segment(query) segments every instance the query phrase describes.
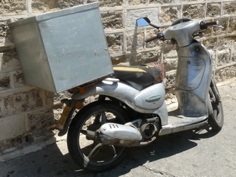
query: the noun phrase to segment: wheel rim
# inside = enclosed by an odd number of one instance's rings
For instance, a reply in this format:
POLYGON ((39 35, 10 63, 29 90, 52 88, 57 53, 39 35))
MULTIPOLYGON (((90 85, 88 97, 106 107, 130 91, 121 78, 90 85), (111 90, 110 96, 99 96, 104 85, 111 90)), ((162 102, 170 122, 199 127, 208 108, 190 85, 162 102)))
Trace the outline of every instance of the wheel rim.
POLYGON ((100 166, 112 163, 114 161, 120 156, 122 155, 125 148, 123 147, 111 146, 107 145, 103 145, 99 142, 90 138, 83 132, 87 130, 94 131, 95 131, 100 128, 100 126, 107 122, 122 123, 121 119, 116 111, 110 110, 101 110, 90 114, 87 118, 83 123, 80 129, 78 136, 78 144, 79 152, 84 159, 84 167, 86 167, 89 163, 93 165, 100 166))

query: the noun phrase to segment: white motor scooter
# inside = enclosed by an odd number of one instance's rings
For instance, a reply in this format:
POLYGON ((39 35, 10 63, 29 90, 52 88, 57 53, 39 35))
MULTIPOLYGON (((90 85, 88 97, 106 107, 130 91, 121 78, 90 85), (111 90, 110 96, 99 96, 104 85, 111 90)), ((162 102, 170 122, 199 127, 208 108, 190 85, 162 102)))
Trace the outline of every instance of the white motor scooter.
MULTIPOLYGON (((140 66, 114 66, 114 73, 111 77, 84 85, 73 89, 71 99, 66 99, 61 101, 66 104, 57 128, 61 129, 59 135, 65 134, 69 128, 67 140, 69 152, 74 160, 83 168, 93 171, 102 171, 107 170, 115 166, 124 158, 127 147, 147 145, 156 139, 156 137, 186 130, 195 129, 207 124, 214 130, 219 131, 223 125, 223 109, 218 90, 212 78, 212 60, 208 51, 202 44, 193 38, 199 35, 210 26, 219 27, 216 21, 208 22, 201 20, 179 19, 161 33, 154 37, 146 40, 148 42, 156 39, 165 40, 169 40, 176 45, 176 49, 178 54, 178 63, 175 89, 178 102, 178 109, 168 113, 165 101, 165 89, 162 81, 165 74, 162 65, 157 63, 153 63, 140 66), (84 106, 85 99, 91 96, 96 96, 97 100, 84 106), (79 110, 77 114, 73 117, 75 110, 79 110)), ((159 28, 152 24, 148 18, 141 18, 137 20, 137 26, 143 26, 150 25, 156 28, 159 28)))

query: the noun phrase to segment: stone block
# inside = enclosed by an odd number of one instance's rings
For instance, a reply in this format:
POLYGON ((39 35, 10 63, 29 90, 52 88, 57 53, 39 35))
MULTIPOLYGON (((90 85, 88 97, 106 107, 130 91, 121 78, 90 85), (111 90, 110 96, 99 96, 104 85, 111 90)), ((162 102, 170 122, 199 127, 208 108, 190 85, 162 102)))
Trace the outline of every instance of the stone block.
POLYGON ((228 38, 224 37, 226 38, 222 37, 218 39, 217 45, 217 49, 218 51, 227 50, 230 48, 230 42, 231 38, 230 37, 228 38))
POLYGON ((161 6, 161 10, 160 23, 169 23, 167 24, 171 23, 180 18, 180 6, 167 7, 163 6, 162 8, 161 6))
POLYGON ((205 15, 204 6, 204 4, 193 4, 191 5, 183 5, 183 16, 184 18, 199 19, 203 19, 205 15))
POLYGON ((231 53, 231 58, 232 62, 234 62, 235 64, 236 60, 236 56, 235 47, 233 50, 235 51, 231 53))
POLYGON ((236 37, 229 37, 225 38, 220 38, 218 44, 218 61, 217 66, 223 66, 227 64, 227 65, 231 63, 236 61, 235 54, 236 56, 235 48, 236 50, 236 45, 235 40, 236 42, 236 37))
POLYGON ((1 117, 4 117, 12 115, 21 113, 27 111, 33 110, 35 109, 43 106, 43 102, 42 98, 40 94, 40 90, 38 89, 32 89, 27 91, 15 93, 8 95, 4 95, 0 96, 0 100, 2 101, 1 112, 2 112, 1 117))
POLYGON ((10 50, 6 51, 0 52, 0 72, 6 72, 18 70, 21 70, 21 66, 17 56, 17 54, 15 50, 10 50))
POLYGON ((4 19, 0 19, 0 44, 3 45, 4 43, 4 39, 7 35, 7 30, 8 32, 9 28, 7 24, 8 21, 4 19))
POLYGON ((232 66, 220 69, 215 72, 215 78, 216 82, 222 82, 228 79, 230 79, 236 77, 236 66, 234 65, 232 66))
POLYGON ((69 92, 65 91, 64 92, 56 93, 53 92, 54 93, 51 92, 45 92, 46 97, 49 96, 50 97, 54 97, 54 102, 60 102, 60 100, 68 98, 72 97, 71 96, 71 94, 69 92), (52 93, 52 95, 50 94, 52 93))
POLYGON ((128 4, 131 5, 137 5, 146 4, 148 0, 128 0, 128 4))
MULTIPOLYGON (((45 135, 41 135, 45 137, 44 138, 41 142, 35 143, 27 143, 27 136, 23 137, 22 136, 20 140, 17 144, 16 143, 12 149, 11 147, 13 146, 12 143, 16 139, 7 140, 3 142, 1 147, 1 141, 0 144, 0 154, 4 154, 0 156, 0 162, 4 162, 15 158, 17 157, 26 155, 30 153, 35 152, 44 148, 48 145, 55 143, 56 139, 54 137, 45 135)), ((44 132, 48 130, 43 130, 44 132)), ((18 139, 20 138, 15 138, 18 139)))
POLYGON ((143 31, 137 32, 135 35, 133 31, 129 32, 126 33, 127 37, 126 35, 127 48, 127 52, 133 53, 137 53, 138 50, 143 50, 144 48, 144 33, 143 31))
POLYGON ((107 41, 110 54, 113 55, 119 53, 119 54, 123 53, 123 34, 119 33, 114 33, 112 34, 107 34, 106 37, 107 41))
POLYGON ((231 40, 230 48, 231 52, 231 58, 232 62, 236 62, 236 36, 234 36, 230 38, 231 40))
POLYGON ((58 109, 53 109, 53 113, 54 117, 55 120, 59 120, 61 117, 62 112, 63 112, 62 108, 56 108, 58 109))
POLYGON ((27 13, 26 4, 26 0, 3 0, 5 1, 1 1, 0 10, 0 14, 5 14, 3 15, 10 14, 18 14, 27 13))
POLYGON ((212 59, 212 68, 214 71, 217 67, 217 54, 216 50, 208 49, 208 53, 209 52, 212 59))
POLYGON ((218 52, 217 59, 217 67, 225 65, 230 63, 231 62, 230 55, 230 51, 231 50, 227 49, 226 50, 218 52))
POLYGON ((175 84, 175 74, 173 74, 173 72, 168 73, 167 71, 166 80, 166 89, 169 89, 174 88, 175 84))
POLYGON ((2 141, 0 141, 0 159, 2 158, 2 154, 3 154, 14 151, 15 149, 20 148, 21 148, 24 141, 24 138, 17 136, 16 138, 8 139, 6 139, 2 141))
POLYGON ((165 66, 165 68, 167 72, 173 70, 175 70, 177 67, 178 60, 177 56, 177 52, 175 50, 174 51, 172 47, 167 48, 162 49, 163 51, 163 62, 165 66))
POLYGON ((144 17, 148 17, 150 19, 153 24, 159 24, 159 19, 158 21, 159 15, 159 8, 154 7, 152 8, 145 8, 135 9, 131 9, 127 11, 127 17, 126 21, 125 26, 129 28, 130 27, 135 28, 136 26, 136 20, 139 18, 144 17))
POLYGON ((163 62, 165 66, 166 71, 170 71, 176 69, 177 67, 177 58, 175 59, 167 59, 163 61, 165 62, 163 62))
POLYGON ((27 117, 23 115, 16 115, 16 116, 1 118, 0 121, 0 141, 1 141, 13 138, 23 134, 28 131, 29 131, 28 123, 27 121, 27 117))
POLYGON ((169 45, 168 45, 164 47, 163 48, 163 55, 164 59, 172 59, 177 58, 177 53, 175 49, 175 46, 171 46, 170 42, 169 45))
POLYGON ((159 50, 152 50, 150 51, 145 51, 137 53, 132 53, 132 55, 130 55, 127 59, 130 63, 131 65, 135 65, 144 63, 153 62, 160 61, 161 51, 159 50))
POLYGON ((7 73, 3 73, 5 74, 0 74, 0 91, 5 90, 11 88, 11 82, 10 75, 7 73))
POLYGON ((37 13, 39 12, 44 13, 50 10, 58 8, 59 4, 57 3, 60 1, 54 0, 32 0, 31 7, 32 7, 32 11, 33 13, 37 13))
POLYGON ((229 19, 228 32, 229 33, 235 33, 236 36, 236 17, 230 17, 229 19))
POLYGON ((208 4, 207 5, 207 9, 206 13, 207 17, 216 17, 221 15, 221 4, 219 3, 210 3, 208 4))
POLYGON ((14 84, 14 88, 16 88, 25 87, 26 85, 26 81, 25 81, 23 73, 20 71, 16 71, 13 75, 14 82, 13 80, 14 84))
POLYGON ((165 98, 169 100, 168 101, 171 99, 175 99, 176 97, 174 93, 176 92, 172 89, 166 89, 166 94, 165 98))
POLYGON ((112 11, 114 12, 109 11, 107 12, 102 12, 101 17, 102 15, 102 20, 104 28, 116 29, 120 29, 123 28, 123 22, 122 15, 123 17, 122 11, 112 11))
POLYGON ((12 39, 10 31, 8 24, 10 23, 10 19, 5 18, 7 19, 2 18, 1 20, 0 18, 0 52, 3 51, 11 49, 14 47, 12 41, 12 39))
POLYGON ((83 4, 83 0, 58 0, 57 3, 58 7, 61 9, 72 7, 78 5, 82 5, 83 4))
POLYGON ((232 15, 236 13, 236 2, 224 2, 223 5, 223 15, 232 15))
POLYGON ((214 38, 208 38, 203 40, 202 42, 204 46, 208 49, 212 49, 212 50, 216 49, 217 45, 217 38, 216 37, 214 38))
POLYGON ((35 131, 33 130, 41 129, 47 127, 48 127, 53 124, 55 120, 54 118, 52 109, 46 109, 42 110, 36 111, 32 113, 30 113, 26 116, 28 116, 28 123, 30 131, 35 131))
POLYGON ((41 91, 44 96, 41 97, 45 98, 43 100, 45 101, 44 105, 46 106, 50 106, 48 107, 53 106, 54 98, 54 92, 50 92, 45 90, 41 90, 41 91))

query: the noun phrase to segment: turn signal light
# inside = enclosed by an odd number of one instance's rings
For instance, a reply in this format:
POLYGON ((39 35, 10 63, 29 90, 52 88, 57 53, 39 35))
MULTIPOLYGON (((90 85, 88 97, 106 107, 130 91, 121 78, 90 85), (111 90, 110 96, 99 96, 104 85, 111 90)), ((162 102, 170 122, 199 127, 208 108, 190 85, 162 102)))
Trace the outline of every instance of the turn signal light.
POLYGON ((78 101, 75 106, 77 109, 82 109, 83 107, 83 102, 78 101))
POLYGON ((82 94, 84 94, 86 91, 87 90, 83 87, 79 87, 79 92, 82 94))
POLYGON ((74 88, 67 90, 68 92, 72 94, 74 92, 74 88))

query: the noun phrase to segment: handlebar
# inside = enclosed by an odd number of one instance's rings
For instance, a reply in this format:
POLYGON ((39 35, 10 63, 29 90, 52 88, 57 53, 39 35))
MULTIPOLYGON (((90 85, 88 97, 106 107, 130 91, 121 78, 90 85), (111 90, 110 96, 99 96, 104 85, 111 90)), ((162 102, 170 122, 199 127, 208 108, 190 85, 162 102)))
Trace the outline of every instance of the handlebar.
POLYGON ((204 21, 206 20, 200 21, 194 21, 190 20, 183 25, 178 23, 178 24, 173 25, 170 27, 169 27, 161 33, 158 33, 156 36, 146 39, 145 42, 150 42, 157 39, 163 40, 161 41, 175 39, 175 41, 177 41, 179 46, 183 46, 187 45, 191 42, 193 37, 198 36, 193 34, 196 34, 194 33, 201 32, 201 30, 206 30, 208 27, 213 26, 211 27, 224 28, 221 26, 219 26, 219 21, 204 21), (183 32, 186 35, 182 35, 183 32), (177 26, 178 25, 180 26, 177 26))
POLYGON ((154 40, 159 39, 164 41, 165 40, 164 37, 163 33, 158 33, 157 36, 152 37, 145 40, 145 42, 150 42, 154 40))
POLYGON ((200 22, 200 29, 203 30, 207 29, 207 27, 217 25, 219 25, 219 21, 213 21, 205 22, 207 21, 204 21, 200 22))
POLYGON ((149 38, 144 41, 146 42, 150 42, 159 38, 156 36, 153 37, 149 38))

